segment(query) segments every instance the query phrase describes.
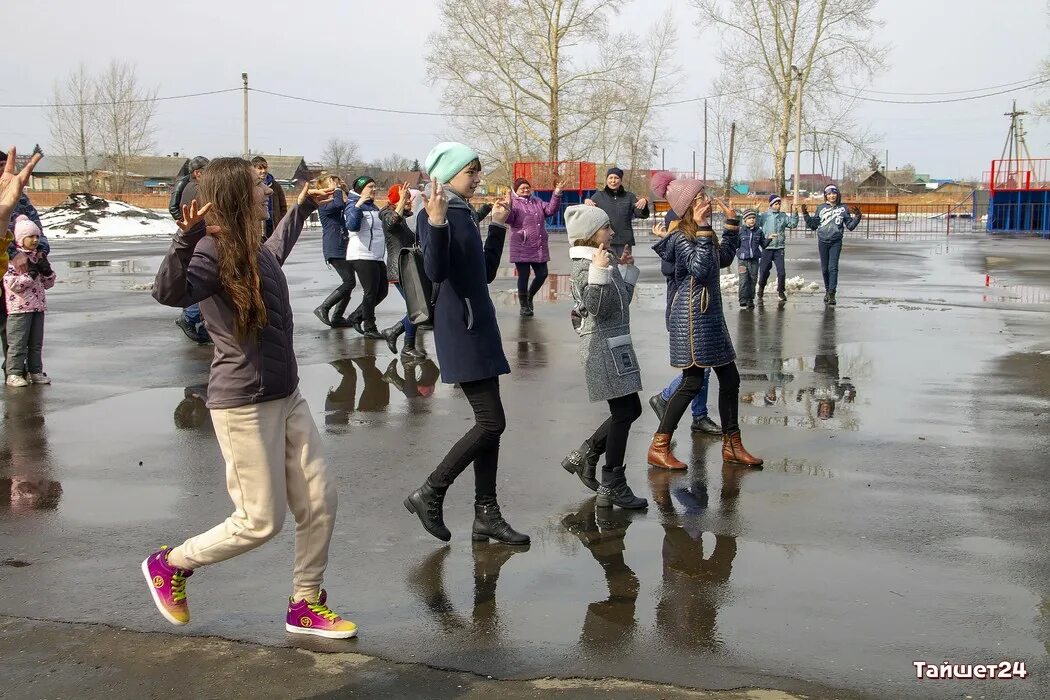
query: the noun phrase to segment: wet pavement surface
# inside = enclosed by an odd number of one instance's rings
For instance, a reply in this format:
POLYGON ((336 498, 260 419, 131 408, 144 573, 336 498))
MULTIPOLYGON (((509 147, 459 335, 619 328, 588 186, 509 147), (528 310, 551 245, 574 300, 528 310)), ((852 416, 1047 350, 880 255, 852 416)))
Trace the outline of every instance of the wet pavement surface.
MULTIPOLYGON (((1050 484, 1050 354, 1050 248, 1045 241, 942 237, 848 240, 841 259, 839 307, 826 311, 818 294, 798 293, 747 312, 727 293, 727 318, 742 375, 742 421, 747 448, 767 459, 763 471, 722 465, 719 441, 689 434, 687 417, 677 434, 677 456, 692 463, 687 475, 648 470, 644 454, 657 421, 648 408, 634 427, 628 449, 628 480, 651 501, 647 513, 603 512, 558 462, 604 419, 606 406, 588 404, 571 325, 566 249, 559 237, 551 276, 531 320, 517 317, 512 267, 492 285, 512 373, 502 384, 509 426, 501 445, 500 499, 509 521, 533 536, 527 551, 469 542, 473 491, 469 469, 449 493, 445 515, 454 537, 448 546, 426 535, 400 504, 471 422, 462 393, 438 381, 434 363, 406 368, 380 343, 321 327, 310 312, 337 279, 320 261, 318 230, 306 233, 288 265, 303 393, 312 407, 339 487, 340 506, 326 587, 335 607, 360 625, 361 638, 348 642, 290 639, 281 625, 290 579, 292 528, 259 550, 197 573, 188 587, 195 619, 187 628, 173 628, 159 617, 142 588, 138 562, 161 543, 174 544, 220 521, 229 511, 220 455, 202 401, 211 349, 192 346, 173 324, 177 312, 155 304, 147 291, 165 245, 162 241, 62 242, 53 257, 60 281, 49 297, 44 359, 53 387, 5 391, 0 449, 0 638, 56 634, 23 618, 107 625, 148 634, 129 646, 139 655, 173 637, 354 654, 501 679, 623 678, 697 689, 767 688, 815 697, 1038 698, 1050 697, 1050 484), (916 681, 913 661, 957 664, 1026 661, 1027 679, 916 681)), ((633 311, 633 335, 643 368, 644 400, 670 380, 662 278, 650 250, 638 246, 642 278, 633 311)), ((788 274, 819 280, 815 240, 798 238, 788 244, 788 274)), ((296 685, 295 698, 350 688, 338 684, 296 685)), ((380 308, 380 324, 396 321, 400 299, 393 293, 380 308)), ((440 686, 432 697, 467 696, 440 686)), ((356 671, 338 666, 344 684, 356 671)))

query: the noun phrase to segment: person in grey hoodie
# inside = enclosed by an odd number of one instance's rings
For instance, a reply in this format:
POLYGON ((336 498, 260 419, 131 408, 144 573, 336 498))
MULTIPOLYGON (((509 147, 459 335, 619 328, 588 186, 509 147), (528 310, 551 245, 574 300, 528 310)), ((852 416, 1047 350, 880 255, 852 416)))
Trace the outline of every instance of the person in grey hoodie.
POLYGON ((849 209, 841 200, 840 192, 836 185, 832 184, 826 187, 824 191, 825 202, 819 206, 813 216, 809 215, 806 205, 801 206, 807 227, 817 232, 821 268, 825 290, 824 304, 835 307, 839 260, 845 230, 853 231, 861 221, 861 211, 857 208, 849 209))
POLYGON ((580 354, 584 364, 589 397, 592 402, 608 401, 610 415, 581 447, 562 463, 563 468, 578 475, 588 488, 594 488, 593 477, 586 474, 586 461, 582 456, 592 452, 605 453, 606 458, 597 492, 596 506, 606 508, 616 505, 628 509, 647 508, 647 501, 634 495, 626 481, 624 461, 630 427, 641 414, 641 405, 638 393, 642 388, 639 366, 630 335, 630 307, 639 273, 628 246, 617 260, 608 251, 613 234, 607 214, 601 209, 584 206, 571 206, 565 212, 566 227, 570 244, 571 272, 575 317, 579 318, 580 354))
POLYGON ((171 548, 161 547, 140 564, 153 601, 165 619, 179 626, 190 622, 185 583, 196 569, 233 558, 265 543, 281 532, 288 509, 293 513, 296 531, 292 594, 287 601, 286 632, 334 638, 355 637, 358 628, 328 608, 322 586, 335 519, 337 498, 312 412, 299 390, 299 379, 293 345, 293 322, 287 281, 282 270, 308 218, 334 191, 304 189, 265 243, 260 240, 258 225, 269 216, 265 202, 272 192, 248 162, 239 158, 216 158, 203 170, 200 186, 203 207, 196 200, 184 206, 178 232, 158 270, 152 296, 164 305, 178 307, 199 303, 215 345, 206 401, 225 462, 226 481, 234 511, 224 522, 171 548))
POLYGON ((786 229, 798 227, 799 220, 798 213, 793 210, 790 216, 782 212, 782 199, 777 195, 769 195, 769 210, 759 215, 759 224, 763 231, 765 244, 761 259, 757 294, 759 303, 763 301, 764 290, 774 263, 777 270, 777 288, 780 301, 786 301, 785 286, 785 261, 786 229))

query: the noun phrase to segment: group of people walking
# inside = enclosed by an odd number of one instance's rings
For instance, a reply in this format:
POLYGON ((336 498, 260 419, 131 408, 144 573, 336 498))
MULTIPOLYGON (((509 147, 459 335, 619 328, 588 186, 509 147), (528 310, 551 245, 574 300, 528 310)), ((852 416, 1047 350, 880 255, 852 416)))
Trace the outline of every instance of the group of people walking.
MULTIPOLYGON (((445 542, 452 538, 443 518, 443 500, 462 472, 473 464, 475 480, 473 540, 526 546, 531 538, 507 523, 496 495, 501 439, 507 425, 499 379, 510 372, 489 287, 495 278, 509 234, 516 259, 541 279, 550 254, 542 219, 558 205, 536 202, 529 182, 517 182, 514 194, 494 204, 484 240, 470 200, 481 181, 481 163, 476 153, 463 143, 439 143, 425 159, 431 185, 420 194, 403 184, 390 189, 386 208, 375 207, 375 181, 360 177, 350 186, 334 177, 305 185, 272 230, 260 227, 274 216, 266 172, 239 158, 214 158, 193 177, 199 191, 188 203, 180 196, 178 230, 157 274, 152 296, 162 304, 184 309, 197 303, 215 348, 206 400, 224 459, 233 513, 222 523, 173 547, 161 547, 141 563, 156 608, 173 624, 188 623, 187 581, 199 568, 225 560, 265 543, 281 530, 287 509, 292 511, 296 529, 292 592, 288 599, 286 630, 340 639, 356 635, 357 627, 330 608, 323 583, 338 501, 313 416, 299 391, 288 284, 282 270, 309 216, 321 211, 324 256, 344 281, 319 307, 319 317, 333 325, 351 325, 376 338, 414 337, 407 317, 388 334, 375 328, 375 308, 398 271, 389 250, 419 244, 426 275, 436 287, 431 324, 443 382, 460 387, 474 413, 474 423, 403 503, 428 533, 445 542), (343 317, 355 276, 365 297, 356 311, 343 317), (333 225, 341 209, 343 228, 333 225)), ((631 337, 630 307, 639 275, 632 251, 631 218, 647 216, 647 201, 622 191, 621 173, 610 171, 606 188, 587 203, 565 209, 572 283, 573 317, 589 399, 608 404, 609 416, 561 464, 597 494, 597 507, 646 508, 647 500, 635 495, 626 481, 625 457, 630 427, 641 415, 641 372, 631 337)), ((740 377, 722 306, 719 276, 741 249, 740 221, 728 203, 709 198, 701 181, 657 173, 651 188, 672 207, 671 224, 652 227, 668 290, 666 310, 670 364, 682 372, 659 405, 660 421, 646 458, 655 469, 686 470, 670 449, 671 436, 688 406, 704 391, 710 370, 719 378, 719 418, 724 460, 758 468, 763 462, 744 447, 738 417, 740 377), (714 206, 726 212, 725 227, 720 238, 711 226, 714 206)), ((817 227, 827 248, 829 295, 834 295, 834 264, 842 244, 833 227, 855 225, 855 215, 830 197, 806 223, 817 227)), ((0 182, 0 215, 10 218, 29 173, 16 174, 9 160, 0 182)), ((523 287, 529 311, 536 281, 523 287)), ((20 218, 14 228, 23 241, 28 228, 20 218)))

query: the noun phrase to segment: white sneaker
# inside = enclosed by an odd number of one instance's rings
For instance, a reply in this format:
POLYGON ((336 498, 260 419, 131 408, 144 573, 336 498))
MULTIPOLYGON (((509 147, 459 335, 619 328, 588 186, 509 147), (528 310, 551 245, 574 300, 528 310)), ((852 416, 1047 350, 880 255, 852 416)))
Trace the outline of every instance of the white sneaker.
POLYGON ((34 373, 30 375, 30 379, 33 384, 50 385, 51 381, 46 373, 34 373))
POLYGON ((23 377, 19 375, 8 375, 6 382, 7 386, 14 387, 25 387, 29 386, 29 382, 23 377))

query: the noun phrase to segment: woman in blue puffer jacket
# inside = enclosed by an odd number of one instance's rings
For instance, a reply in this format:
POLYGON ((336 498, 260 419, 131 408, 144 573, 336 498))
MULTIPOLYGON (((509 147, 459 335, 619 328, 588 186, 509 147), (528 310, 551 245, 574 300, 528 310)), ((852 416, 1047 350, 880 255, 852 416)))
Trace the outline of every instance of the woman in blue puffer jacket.
MULTIPOLYGON (((720 243, 711 226, 712 202, 705 193, 702 181, 685 179, 654 178, 653 189, 658 196, 665 197, 679 218, 669 230, 678 234, 671 243, 660 251, 661 259, 674 265, 674 294, 668 317, 671 365, 682 370, 683 381, 669 401, 648 453, 648 461, 651 466, 668 469, 684 469, 688 466, 676 459, 670 449, 671 437, 682 416, 701 387, 706 368, 712 368, 719 380, 719 411, 722 427, 724 460, 750 466, 762 466, 762 460, 749 454, 742 444, 738 418, 740 377, 735 362, 735 351, 724 319, 720 287, 720 269, 730 266, 740 244, 739 232, 727 226, 720 243)), ((719 202, 729 220, 735 219, 735 212, 726 204, 719 202)))
POLYGON ((332 200, 320 206, 318 212, 322 230, 322 252, 325 262, 336 271, 342 283, 314 310, 314 314, 321 322, 330 327, 341 327, 349 325, 343 315, 356 285, 353 267, 346 257, 348 238, 344 217, 345 196, 349 189, 345 182, 337 176, 324 175, 316 180, 314 187, 320 189, 333 188, 335 193, 332 200))

